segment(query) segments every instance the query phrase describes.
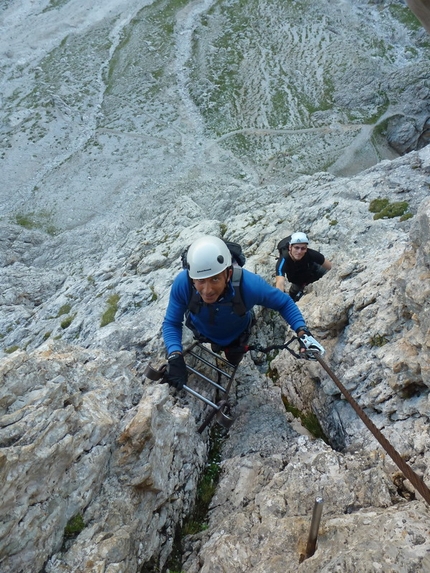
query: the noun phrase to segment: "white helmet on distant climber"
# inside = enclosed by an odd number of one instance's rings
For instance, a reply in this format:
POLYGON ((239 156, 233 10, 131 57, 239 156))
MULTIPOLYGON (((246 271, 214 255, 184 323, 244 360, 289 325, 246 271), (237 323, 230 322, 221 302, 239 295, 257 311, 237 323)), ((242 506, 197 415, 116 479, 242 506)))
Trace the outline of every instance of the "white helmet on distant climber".
POLYGON ((306 234, 302 232, 296 232, 291 235, 290 245, 292 245, 301 243, 305 243, 308 244, 309 242, 308 238, 306 234))
POLYGON ((188 272, 191 279, 203 279, 211 277, 220 273, 232 265, 232 256, 227 246, 223 240, 214 236, 203 236, 192 243, 189 248, 186 256, 188 272))

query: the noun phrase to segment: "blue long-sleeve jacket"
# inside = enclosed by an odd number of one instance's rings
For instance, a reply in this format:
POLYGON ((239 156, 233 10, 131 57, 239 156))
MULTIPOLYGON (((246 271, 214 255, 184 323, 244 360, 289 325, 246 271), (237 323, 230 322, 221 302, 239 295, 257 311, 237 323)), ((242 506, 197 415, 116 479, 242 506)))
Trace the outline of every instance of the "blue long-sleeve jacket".
MULTIPOLYGON (((234 312, 230 303, 234 296, 234 287, 229 280, 227 291, 222 298, 215 303, 202 305, 199 314, 190 314, 190 318, 196 330, 211 341, 222 346, 227 346, 241 335, 248 327, 252 318, 251 310, 256 304, 278 311, 293 330, 307 326, 299 309, 289 295, 270 285, 261 277, 243 268, 242 272, 241 287, 242 298, 247 310, 245 316, 240 316, 234 312)), ((187 270, 183 270, 175 279, 172 285, 168 305, 162 327, 163 336, 168 356, 172 351, 182 351, 182 329, 184 317, 194 288, 189 279, 187 270)))

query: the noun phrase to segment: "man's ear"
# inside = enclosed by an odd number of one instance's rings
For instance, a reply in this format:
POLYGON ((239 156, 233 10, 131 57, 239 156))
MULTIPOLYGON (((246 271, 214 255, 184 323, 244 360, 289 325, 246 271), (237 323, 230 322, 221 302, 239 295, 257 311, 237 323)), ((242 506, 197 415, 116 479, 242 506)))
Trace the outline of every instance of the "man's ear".
POLYGON ((231 267, 227 269, 227 280, 228 282, 231 278, 233 273, 233 271, 232 267, 231 267))

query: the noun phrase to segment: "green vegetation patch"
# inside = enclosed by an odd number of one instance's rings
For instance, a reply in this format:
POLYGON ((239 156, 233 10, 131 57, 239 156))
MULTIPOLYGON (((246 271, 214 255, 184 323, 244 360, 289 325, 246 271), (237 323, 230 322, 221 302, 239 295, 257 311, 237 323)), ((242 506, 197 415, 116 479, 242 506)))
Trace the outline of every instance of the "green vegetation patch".
POLYGON ((52 223, 52 214, 45 211, 38 212, 40 213, 32 212, 26 214, 22 213, 16 214, 13 219, 13 222, 27 229, 32 230, 37 229, 45 232, 50 235, 54 235, 58 234, 58 230, 52 223))
POLYGON ((71 315, 66 318, 60 323, 61 328, 65 329, 68 328, 74 319, 75 317, 75 315, 71 315))
POLYGON ((198 505, 208 506, 214 494, 221 470, 220 469, 219 460, 212 459, 207 465, 206 470, 199 483, 197 491, 198 501, 198 505))
POLYGON ((389 200, 385 198, 379 198, 372 200, 369 206, 369 211, 373 213, 378 213, 388 206, 389 202, 389 200))
POLYGON ((69 313, 71 309, 71 305, 69 304, 64 304, 66 305, 62 305, 59 310, 57 316, 58 317, 62 315, 69 314, 69 313))
POLYGON ((115 320, 115 316, 118 309, 118 303, 121 297, 117 294, 113 294, 107 299, 108 306, 102 316, 100 326, 103 327, 115 320))
POLYGON ((4 349, 4 352, 8 354, 11 354, 19 349, 19 346, 15 345, 4 349))
POLYGON ((81 514, 77 514, 77 515, 70 519, 65 528, 64 533, 66 537, 75 537, 85 528, 85 524, 83 518, 81 514))
POLYGON ((418 31, 422 26, 420 22, 413 12, 408 7, 400 5, 395 4, 391 4, 388 8, 392 16, 400 22, 411 30, 418 31))
POLYGON ((374 220, 386 218, 391 218, 400 217, 402 221, 406 220, 412 217, 412 213, 408 212, 409 204, 405 201, 403 201, 390 203, 387 198, 378 198, 371 201, 369 207, 370 212, 374 213, 374 220))
POLYGON ((302 412, 297 408, 289 404, 285 397, 282 398, 286 411, 291 413, 294 417, 300 419, 302 425, 316 438, 322 439, 324 442, 329 443, 322 429, 316 416, 311 412, 302 412))
POLYGON ((158 296, 155 290, 155 288, 156 287, 152 286, 150 288, 152 294, 151 295, 151 302, 155 302, 158 298, 158 296))
POLYGON ((385 336, 380 334, 376 334, 369 339, 369 342, 370 346, 375 347, 381 347, 389 342, 389 341, 385 336))
POLYGON ((166 564, 166 569, 172 572, 176 571, 180 573, 182 570, 182 539, 187 535, 193 535, 207 529, 208 509, 218 483, 221 471, 221 452, 222 446, 227 436, 225 432, 219 425, 215 424, 210 430, 208 459, 206 467, 199 481, 197 488, 197 495, 193 512, 186 520, 181 529, 177 530, 172 552, 166 564))
POLYGON ((69 0, 51 0, 48 5, 42 11, 42 13, 49 12, 47 11, 58 9, 67 4, 69 0))
POLYGON ((69 315, 69 314, 71 310, 71 305, 69 304, 65 304, 60 307, 60 308, 58 312, 57 317, 68 315, 62 320, 60 324, 61 328, 65 329, 68 328, 74 319, 76 315, 77 314, 71 315, 69 315))
MULTIPOLYGON (((269 366, 268 371, 267 369, 266 376, 269 378, 275 383, 279 380, 280 376, 278 370, 269 366)), ((267 358, 269 364, 276 356, 277 355, 273 355, 269 357, 269 354, 267 358)), ((279 353, 279 351, 275 350, 274 353, 279 353)))

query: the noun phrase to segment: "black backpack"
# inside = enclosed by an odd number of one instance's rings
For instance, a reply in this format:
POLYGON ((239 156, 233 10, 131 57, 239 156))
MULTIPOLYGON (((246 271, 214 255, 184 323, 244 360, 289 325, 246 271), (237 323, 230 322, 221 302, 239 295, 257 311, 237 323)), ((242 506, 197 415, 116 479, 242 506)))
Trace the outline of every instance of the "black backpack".
MULTIPOLYGON (((234 312, 240 316, 246 315, 247 310, 242 299, 241 290, 242 268, 245 265, 246 259, 241 246, 237 243, 228 241, 224 241, 228 248, 232 256, 233 266, 233 272, 231 280, 235 293, 231 304, 234 312)), ((191 278, 189 279, 192 287, 190 299, 188 305, 188 310, 195 315, 199 313, 202 305, 204 304, 199 294, 193 287, 191 278)), ((188 270, 187 259, 188 246, 181 254, 182 267, 188 270)))
POLYGON ((289 242, 291 239, 291 235, 290 235, 278 242, 277 248, 279 252, 279 255, 284 258, 287 258, 289 251, 289 242))

